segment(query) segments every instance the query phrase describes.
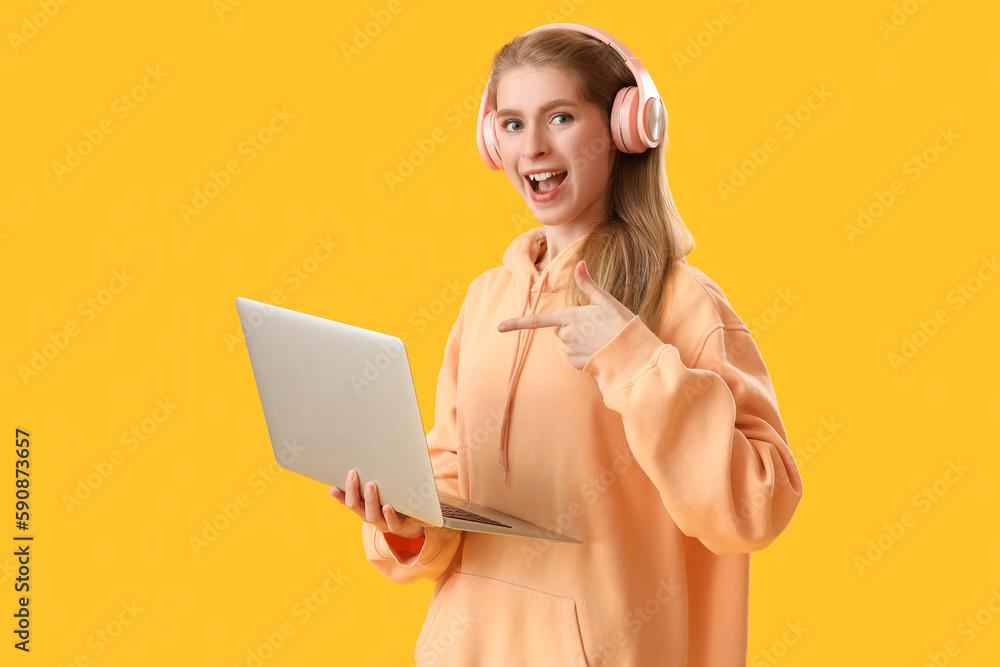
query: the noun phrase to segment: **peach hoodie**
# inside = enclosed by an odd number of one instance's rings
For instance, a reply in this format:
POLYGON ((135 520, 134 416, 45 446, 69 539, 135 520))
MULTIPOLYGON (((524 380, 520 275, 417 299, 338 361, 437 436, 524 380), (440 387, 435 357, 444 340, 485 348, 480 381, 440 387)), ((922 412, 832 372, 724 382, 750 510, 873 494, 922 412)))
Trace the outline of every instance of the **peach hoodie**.
POLYGON ((668 305, 655 334, 636 316, 580 370, 573 367, 552 327, 499 333, 496 325, 504 319, 566 307, 570 283, 581 238, 568 245, 539 273, 534 264, 545 248, 544 227, 518 235, 503 255, 503 265, 481 274, 470 285, 448 341, 436 391, 435 422, 427 438, 439 489, 581 539, 582 545, 429 527, 424 538, 408 540, 361 523, 367 559, 393 582, 437 581, 414 653, 417 666, 608 666, 734 667, 747 661, 750 553, 769 545, 789 522, 802 496, 802 484, 779 413, 774 389, 753 338, 716 283, 682 259, 666 286, 668 305))

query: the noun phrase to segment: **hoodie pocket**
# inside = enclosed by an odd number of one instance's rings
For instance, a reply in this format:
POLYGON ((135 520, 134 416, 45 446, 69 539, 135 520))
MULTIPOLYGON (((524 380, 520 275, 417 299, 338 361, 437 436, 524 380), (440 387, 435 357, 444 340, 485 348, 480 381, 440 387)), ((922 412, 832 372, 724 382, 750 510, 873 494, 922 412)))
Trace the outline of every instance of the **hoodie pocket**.
POLYGON ((578 606, 586 603, 495 579, 459 572, 453 572, 434 600, 416 647, 415 656, 418 667, 428 667, 506 664, 587 667, 577 611, 578 606))

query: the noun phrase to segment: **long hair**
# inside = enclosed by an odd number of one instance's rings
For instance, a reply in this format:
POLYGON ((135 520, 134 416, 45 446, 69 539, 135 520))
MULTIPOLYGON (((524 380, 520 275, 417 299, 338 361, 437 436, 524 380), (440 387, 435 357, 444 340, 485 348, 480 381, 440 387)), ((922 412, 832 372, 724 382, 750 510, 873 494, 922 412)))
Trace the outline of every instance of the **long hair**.
MULTIPOLYGON (((609 211, 581 245, 574 264, 583 258, 595 282, 633 312, 655 333, 665 309, 665 287, 676 262, 695 249, 694 239, 678 212, 666 179, 665 160, 668 141, 665 133, 660 145, 639 154, 616 153, 610 177, 609 211)), ((577 80, 583 99, 599 105, 607 123, 617 92, 623 87, 636 85, 634 77, 622 60, 609 46, 590 36, 569 29, 549 29, 516 37, 495 54, 487 93, 492 108, 497 109, 497 85, 506 73, 523 68, 555 67, 577 80)), ((571 278, 569 304, 586 305, 590 301, 571 278)))

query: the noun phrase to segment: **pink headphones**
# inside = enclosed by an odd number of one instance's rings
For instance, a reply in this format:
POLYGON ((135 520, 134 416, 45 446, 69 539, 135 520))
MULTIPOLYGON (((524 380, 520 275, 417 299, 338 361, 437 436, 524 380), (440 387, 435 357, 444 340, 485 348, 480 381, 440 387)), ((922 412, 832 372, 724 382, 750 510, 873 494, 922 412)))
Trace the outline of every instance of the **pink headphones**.
MULTIPOLYGON (((649 74, 628 47, 607 32, 589 25, 573 23, 551 23, 529 30, 525 35, 536 31, 561 28, 575 30, 596 38, 608 45, 622 58, 635 77, 637 85, 623 88, 616 95, 610 117, 610 129, 615 145, 619 151, 626 153, 642 153, 648 148, 657 147, 663 137, 666 120, 665 109, 649 74)), ((477 143, 481 157, 490 168, 496 170, 501 169, 502 162, 494 126, 495 112, 488 104, 488 79, 479 110, 477 130, 477 143)))

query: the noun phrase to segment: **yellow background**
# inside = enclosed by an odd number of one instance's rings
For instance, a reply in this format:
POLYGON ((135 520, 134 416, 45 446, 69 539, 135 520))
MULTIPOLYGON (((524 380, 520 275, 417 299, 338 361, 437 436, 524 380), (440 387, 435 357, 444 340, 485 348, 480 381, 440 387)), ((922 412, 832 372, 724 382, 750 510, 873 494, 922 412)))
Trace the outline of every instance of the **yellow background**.
POLYGON ((1000 584, 997 562, 997 319, 1000 279, 975 281, 1000 244, 996 199, 998 6, 988 2, 598 2, 417 2, 300 3, 191 1, 150 3, 15 0, 2 9, 2 220, 2 430, 31 432, 31 654, 13 650, 13 449, 3 452, 1 589, 3 664, 242 665, 286 622, 294 631, 263 665, 409 664, 433 584, 394 586, 365 561, 358 517, 339 505, 321 484, 290 473, 262 477, 273 458, 245 345, 239 340, 235 296, 271 300, 278 289, 285 307, 410 337, 409 351, 426 428, 431 428, 436 376, 460 298, 447 303, 451 280, 463 286, 496 264, 513 236, 536 223, 505 177, 484 167, 473 140, 479 96, 494 51, 521 31, 557 20, 595 24, 622 39, 649 69, 670 113, 668 174, 676 201, 699 246, 688 260, 718 282, 754 333, 770 372, 804 483, 804 499, 784 534, 753 558, 749 660, 758 665, 924 664, 936 652, 940 664, 991 665, 1000 653, 1000 621, 987 605, 1000 584), (906 189, 852 242, 845 228, 898 181, 906 189), (779 148, 725 199, 717 186, 769 141, 779 148), (187 222, 181 210, 232 160, 240 170, 187 222), (241 497, 251 502, 198 553, 189 541, 241 497), (103 123, 114 127, 68 173, 54 168, 103 123), (98 469, 112 473, 70 510, 65 498, 98 469), (335 591, 305 619, 296 604, 322 590, 330 571, 335 591), (385 179, 403 159, 421 163, 392 190, 385 179), (130 623, 111 644, 96 639, 123 615, 130 623), (44 348, 53 357, 25 382, 21 373, 44 348), (791 137, 779 130, 779 120, 798 111, 803 121, 791 137), (872 540, 888 546, 880 559, 859 570, 872 540), (905 338, 921 344, 904 364, 892 366, 905 338), (337 246, 325 261, 310 263, 321 238, 337 246), (133 451, 121 439, 132 427, 148 430, 133 451), (244 142, 259 134, 271 141, 251 158, 244 142), (272 137, 265 132, 276 111, 292 115, 272 137), (913 519, 897 539, 888 529, 907 512, 913 519), (929 169, 913 172, 911 159, 927 151, 929 169), (178 406, 158 423, 157 399, 178 406), (314 268, 306 280, 291 280, 295 266, 314 268), (960 478, 945 475, 951 461, 968 468, 960 478), (831 94, 808 108, 812 86, 831 94), (958 305, 958 285, 979 290, 958 305), (928 323, 940 309, 948 320, 934 330, 928 323), (125 117, 122 95, 139 100, 125 117), (68 324, 79 329, 54 348, 68 324), (434 132, 443 141, 420 153, 434 132), (978 613, 983 626, 960 625, 978 613))

